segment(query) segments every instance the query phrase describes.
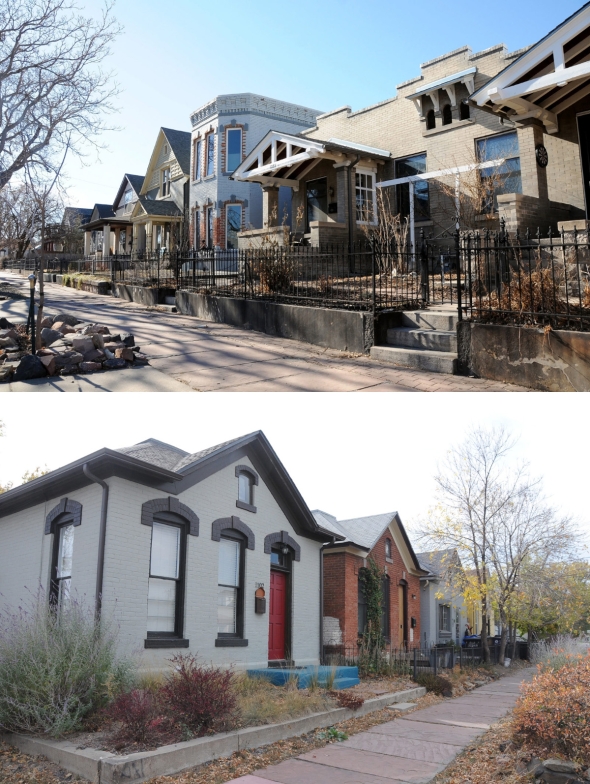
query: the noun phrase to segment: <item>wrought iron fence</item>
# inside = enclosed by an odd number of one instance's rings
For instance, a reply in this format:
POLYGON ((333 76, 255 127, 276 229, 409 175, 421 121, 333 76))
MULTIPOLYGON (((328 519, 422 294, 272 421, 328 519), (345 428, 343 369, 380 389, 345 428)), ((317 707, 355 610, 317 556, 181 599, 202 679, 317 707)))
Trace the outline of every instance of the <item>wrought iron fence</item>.
POLYGON ((463 295, 462 312, 472 320, 489 323, 547 326, 564 329, 590 330, 590 247, 587 232, 575 231, 542 237, 541 233, 510 236, 503 226, 500 232, 477 234, 466 234, 456 238, 460 253, 463 295))

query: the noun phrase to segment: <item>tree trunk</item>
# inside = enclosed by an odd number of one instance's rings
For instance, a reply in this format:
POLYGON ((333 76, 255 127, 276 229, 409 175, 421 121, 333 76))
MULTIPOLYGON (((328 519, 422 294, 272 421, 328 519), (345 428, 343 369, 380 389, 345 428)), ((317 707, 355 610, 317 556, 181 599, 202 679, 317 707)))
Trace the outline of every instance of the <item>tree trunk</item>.
POLYGON ((488 640, 488 632, 487 628, 488 614, 487 579, 487 574, 485 560, 482 559, 482 581, 481 585, 485 591, 482 600, 482 621, 481 638, 483 658, 485 663, 489 663, 490 659, 490 654, 488 640))
POLYGON ((499 608, 500 618, 502 627, 501 630, 501 636, 499 656, 499 664, 504 666, 506 654, 506 647, 508 634, 507 621, 505 610, 503 608, 499 608))

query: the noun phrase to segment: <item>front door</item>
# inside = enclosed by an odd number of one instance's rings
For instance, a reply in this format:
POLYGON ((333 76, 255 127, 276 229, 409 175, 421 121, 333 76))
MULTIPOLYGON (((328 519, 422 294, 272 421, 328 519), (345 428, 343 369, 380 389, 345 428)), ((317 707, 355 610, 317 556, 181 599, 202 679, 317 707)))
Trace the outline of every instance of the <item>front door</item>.
POLYGON ((326 177, 306 182, 306 231, 310 232, 310 222, 315 221, 327 221, 327 179, 326 177))
POLYGON ((269 623, 269 651, 268 656, 269 660, 284 660, 286 657, 285 645, 286 633, 286 605, 287 583, 287 574, 279 571, 271 570, 270 602, 269 623))
POLYGON ((578 128, 581 160, 584 184, 584 191, 586 207, 586 217, 588 218, 590 214, 590 114, 578 115, 578 128))

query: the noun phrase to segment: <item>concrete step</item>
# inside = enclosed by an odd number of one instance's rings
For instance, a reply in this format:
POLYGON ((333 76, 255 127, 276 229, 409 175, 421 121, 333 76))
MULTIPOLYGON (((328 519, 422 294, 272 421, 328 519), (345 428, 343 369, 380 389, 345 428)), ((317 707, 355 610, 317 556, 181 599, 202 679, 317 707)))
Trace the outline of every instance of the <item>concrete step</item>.
POLYGON ((429 329, 441 331, 456 331, 458 320, 458 316, 456 312, 445 310, 438 311, 432 310, 424 310, 420 311, 404 311, 402 314, 402 326, 424 329, 429 329))
POLYGON ((387 710, 394 711, 398 711, 403 713, 413 709, 413 708, 417 707, 417 703, 403 702, 401 703, 395 703, 387 706, 387 710))
POLYGON ((387 330, 387 343, 393 347, 421 348, 433 351, 452 352, 457 353, 457 336, 456 332, 436 330, 432 329, 422 329, 411 327, 401 327, 387 330))
POLYGON ((388 346, 373 346, 370 351, 371 357, 386 363, 432 372, 451 374, 457 374, 457 354, 450 352, 434 351, 423 349, 416 349, 388 346))

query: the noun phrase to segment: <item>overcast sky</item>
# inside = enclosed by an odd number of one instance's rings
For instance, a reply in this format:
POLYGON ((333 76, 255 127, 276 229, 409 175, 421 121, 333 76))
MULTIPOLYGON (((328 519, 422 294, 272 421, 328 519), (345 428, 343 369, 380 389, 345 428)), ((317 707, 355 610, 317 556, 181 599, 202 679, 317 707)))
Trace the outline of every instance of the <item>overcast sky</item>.
MULTIPOLYGON (((476 7, 471 0, 423 0, 417 5, 396 0, 300 0, 280 3, 275 0, 166 0, 117 0, 114 13, 125 28, 106 67, 115 71, 121 88, 118 113, 110 120, 122 130, 106 134, 101 141, 109 147, 101 153, 100 164, 91 153, 84 168, 73 158, 68 165, 70 203, 89 208, 95 203, 112 203, 124 173, 144 175, 160 126, 190 131, 189 113, 221 93, 252 92, 326 111, 348 104, 355 110, 395 96, 396 85, 419 74, 421 63, 468 44, 475 52, 503 42, 512 51, 535 42, 583 4, 577 0, 499 0, 476 7)), ((80 0, 90 13, 97 14, 102 0, 80 0)))
POLYGON ((408 394, 188 394, 146 394, 31 397, 27 395, 2 395, 0 418, 5 424, 6 437, 0 439, 0 483, 18 482, 25 471, 39 465, 54 469, 103 447, 118 448, 153 437, 192 452, 259 429, 265 433, 310 507, 324 510, 342 519, 397 510, 407 526, 426 516, 433 497, 433 478, 438 460, 474 425, 502 424, 521 437, 514 456, 531 461, 533 472, 544 476, 544 490, 564 513, 575 515, 590 536, 589 471, 590 418, 587 395, 527 393, 515 394, 438 393, 430 395, 408 394))

